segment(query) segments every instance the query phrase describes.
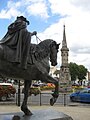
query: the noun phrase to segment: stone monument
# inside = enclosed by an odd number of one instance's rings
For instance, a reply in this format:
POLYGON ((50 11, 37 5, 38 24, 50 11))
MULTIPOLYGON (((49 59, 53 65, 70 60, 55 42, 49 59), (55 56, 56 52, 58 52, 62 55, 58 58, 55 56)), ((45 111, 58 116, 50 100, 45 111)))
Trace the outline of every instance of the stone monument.
POLYGON ((69 54, 69 50, 67 46, 66 35, 65 30, 65 26, 64 24, 63 38, 61 52, 61 64, 59 78, 59 83, 60 87, 63 87, 66 89, 70 87, 71 78, 69 70, 68 58, 69 54), (66 87, 67 88, 65 88, 65 87, 66 87))

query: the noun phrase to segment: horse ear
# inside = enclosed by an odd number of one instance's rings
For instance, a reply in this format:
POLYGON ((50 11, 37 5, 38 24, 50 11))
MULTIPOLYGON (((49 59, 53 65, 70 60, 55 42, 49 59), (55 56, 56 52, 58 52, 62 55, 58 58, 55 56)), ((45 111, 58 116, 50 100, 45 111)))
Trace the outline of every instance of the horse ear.
POLYGON ((58 44, 57 45, 57 49, 59 49, 59 47, 60 43, 58 44))
POLYGON ((60 44, 61 43, 57 44, 59 47, 60 44))

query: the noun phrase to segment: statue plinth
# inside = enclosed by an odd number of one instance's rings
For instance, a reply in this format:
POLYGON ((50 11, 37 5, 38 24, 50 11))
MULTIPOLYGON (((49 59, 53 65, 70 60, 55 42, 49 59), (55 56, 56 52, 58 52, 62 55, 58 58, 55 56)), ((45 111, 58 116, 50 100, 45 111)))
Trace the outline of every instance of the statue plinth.
POLYGON ((73 120, 71 117, 61 112, 56 111, 51 109, 48 109, 44 110, 40 110, 32 111, 33 115, 29 116, 24 115, 22 112, 12 113, 10 113, 0 114, 0 120, 73 120))

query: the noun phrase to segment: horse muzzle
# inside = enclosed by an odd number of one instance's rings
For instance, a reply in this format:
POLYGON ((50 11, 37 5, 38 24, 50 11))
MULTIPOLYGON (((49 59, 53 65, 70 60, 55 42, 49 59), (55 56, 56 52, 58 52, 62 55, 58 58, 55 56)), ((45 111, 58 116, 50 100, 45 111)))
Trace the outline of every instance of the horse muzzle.
POLYGON ((51 64, 52 66, 56 66, 57 64, 57 62, 52 62, 51 64))

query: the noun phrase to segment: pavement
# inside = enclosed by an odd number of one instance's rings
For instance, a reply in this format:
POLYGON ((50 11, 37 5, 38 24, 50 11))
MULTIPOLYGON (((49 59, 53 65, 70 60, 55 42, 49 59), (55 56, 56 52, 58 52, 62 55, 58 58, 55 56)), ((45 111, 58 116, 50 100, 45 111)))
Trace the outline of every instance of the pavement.
MULTIPOLYGON (((62 112, 67 115, 71 116, 73 119, 74 120, 90 120, 90 106, 57 106, 59 105, 49 106, 50 105, 46 106, 34 106, 36 105, 30 106, 31 105, 28 106, 31 111, 38 110, 52 109, 57 111, 62 112)), ((0 105, 0 114, 5 113, 10 113, 21 112, 20 107, 19 107, 15 105, 0 105)))

